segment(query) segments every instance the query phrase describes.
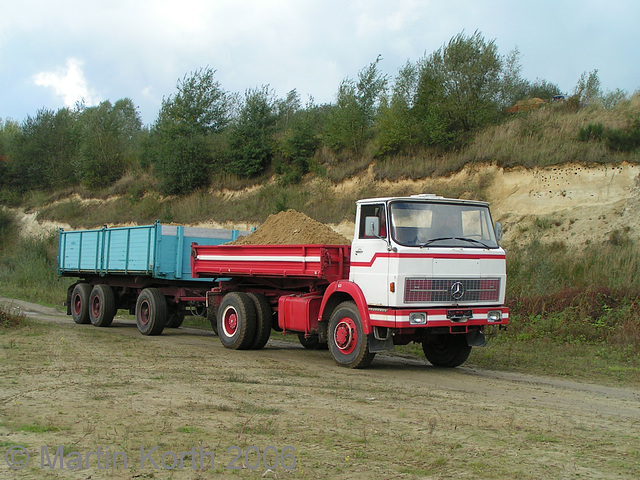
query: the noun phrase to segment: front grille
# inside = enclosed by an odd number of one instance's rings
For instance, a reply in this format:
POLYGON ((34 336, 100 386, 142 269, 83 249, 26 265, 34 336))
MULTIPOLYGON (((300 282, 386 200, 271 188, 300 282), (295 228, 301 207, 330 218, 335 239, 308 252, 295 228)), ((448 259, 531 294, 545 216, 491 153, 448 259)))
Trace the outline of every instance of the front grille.
POLYGON ((479 279, 454 279, 448 278, 444 279, 412 278, 407 278, 405 282, 404 303, 423 302, 444 302, 448 303, 469 302, 498 302, 500 294, 500 279, 493 278, 479 279))

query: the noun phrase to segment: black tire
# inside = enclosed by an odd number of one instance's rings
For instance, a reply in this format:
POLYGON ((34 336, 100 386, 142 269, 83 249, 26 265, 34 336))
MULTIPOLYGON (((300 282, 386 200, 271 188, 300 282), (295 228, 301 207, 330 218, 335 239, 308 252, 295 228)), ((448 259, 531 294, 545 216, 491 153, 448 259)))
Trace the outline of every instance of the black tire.
POLYGON ((85 283, 77 283, 73 289, 70 302, 71 315, 76 324, 90 324, 89 309, 89 300, 92 289, 92 285, 85 283))
POLYGON ((269 339, 272 326, 272 318, 273 314, 270 303, 265 296, 260 294, 248 293, 249 299, 250 297, 253 302, 256 314, 256 327, 255 336, 253 341, 249 348, 257 350, 264 348, 269 339))
POLYGON ((139 331, 144 335, 158 335, 162 333, 168 318, 168 313, 166 300, 162 292, 156 288, 146 288, 139 294, 136 304, 136 323, 139 331))
POLYGON ((326 350, 329 348, 327 342, 320 342, 318 336, 310 334, 305 337, 305 333, 299 333, 298 336, 299 341, 305 349, 314 350, 326 350))
POLYGON ((184 312, 174 312, 169 314, 164 328, 178 328, 183 324, 185 317, 184 312))
POLYGON ((369 352, 369 338, 364 333, 359 311, 356 305, 353 301, 345 301, 337 306, 331 316, 328 329, 328 339, 329 349, 334 359, 338 365, 353 368, 363 368, 368 366, 375 357, 375 353, 369 352))
POLYGON ((453 368, 463 364, 469 356, 472 347, 468 345, 465 335, 459 334, 442 334, 430 336, 424 341, 422 345, 425 356, 431 364, 438 367, 453 368))
POLYGON ((90 294, 88 308, 90 321, 94 326, 101 327, 107 327, 111 325, 117 310, 116 307, 114 294, 111 286, 100 284, 94 286, 90 294))
POLYGON ((238 350, 248 349, 253 342, 255 336, 256 326, 256 314, 252 299, 247 294, 240 292, 231 292, 224 297, 218 309, 218 334, 223 345, 227 348, 238 350))
POLYGON ((207 318, 211 324, 212 330, 215 335, 218 335, 218 326, 217 322, 218 308, 213 305, 209 305, 207 308, 207 318))

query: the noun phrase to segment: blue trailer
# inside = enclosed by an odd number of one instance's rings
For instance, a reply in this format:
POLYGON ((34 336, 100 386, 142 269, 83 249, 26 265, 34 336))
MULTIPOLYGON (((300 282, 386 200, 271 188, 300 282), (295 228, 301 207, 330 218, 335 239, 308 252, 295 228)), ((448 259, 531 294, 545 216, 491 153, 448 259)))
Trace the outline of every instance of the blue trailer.
POLYGON ((67 295, 67 313, 79 324, 91 323, 96 326, 106 327, 110 325, 118 309, 126 309, 135 316, 138 328, 144 335, 158 335, 166 327, 180 327, 187 311, 205 313, 206 293, 214 285, 211 279, 194 278, 191 274, 191 244, 206 245, 220 245, 234 240, 248 231, 203 228, 167 225, 157 222, 152 225, 69 231, 59 230, 58 273, 62 276, 79 277, 78 281, 69 287, 67 295))

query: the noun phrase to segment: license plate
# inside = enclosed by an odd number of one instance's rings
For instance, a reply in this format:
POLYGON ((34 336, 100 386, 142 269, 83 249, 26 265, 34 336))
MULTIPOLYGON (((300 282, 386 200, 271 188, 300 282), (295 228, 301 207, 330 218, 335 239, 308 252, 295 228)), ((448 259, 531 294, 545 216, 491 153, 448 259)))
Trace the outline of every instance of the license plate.
POLYGON ((447 310, 447 319, 454 320, 464 319, 468 319, 472 318, 472 310, 447 310))

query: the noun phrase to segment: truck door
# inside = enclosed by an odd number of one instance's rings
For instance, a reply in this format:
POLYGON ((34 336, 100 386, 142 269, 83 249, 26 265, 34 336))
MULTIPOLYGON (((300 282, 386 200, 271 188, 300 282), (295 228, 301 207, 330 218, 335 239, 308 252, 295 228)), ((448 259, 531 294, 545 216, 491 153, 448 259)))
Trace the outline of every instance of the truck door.
POLYGON ((389 268, 388 243, 388 219, 384 202, 379 204, 361 204, 356 220, 358 226, 357 233, 352 243, 350 265, 350 280, 358 284, 364 294, 368 305, 388 306, 389 285, 388 272, 389 268))

